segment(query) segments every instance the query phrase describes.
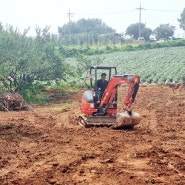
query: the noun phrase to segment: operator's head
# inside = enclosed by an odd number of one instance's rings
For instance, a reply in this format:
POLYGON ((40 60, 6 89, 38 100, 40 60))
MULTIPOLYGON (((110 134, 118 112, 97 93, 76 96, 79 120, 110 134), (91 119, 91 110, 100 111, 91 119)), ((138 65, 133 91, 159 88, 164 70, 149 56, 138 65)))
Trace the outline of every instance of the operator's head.
POLYGON ((104 80, 106 79, 106 73, 102 73, 101 75, 101 79, 104 80))

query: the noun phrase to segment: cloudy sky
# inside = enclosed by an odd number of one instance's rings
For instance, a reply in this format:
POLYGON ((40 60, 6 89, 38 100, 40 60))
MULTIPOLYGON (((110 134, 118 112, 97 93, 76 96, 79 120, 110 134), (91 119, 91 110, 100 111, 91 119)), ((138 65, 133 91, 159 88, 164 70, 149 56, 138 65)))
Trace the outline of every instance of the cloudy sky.
POLYGON ((51 26, 50 32, 57 33, 57 27, 69 22, 69 17, 67 13, 71 12, 71 21, 76 21, 82 18, 99 18, 103 20, 106 24, 114 29, 119 33, 124 32, 130 24, 135 23, 139 21, 139 10, 140 2, 143 9, 141 13, 141 17, 142 23, 146 23, 146 26, 152 29, 154 29, 161 24, 168 24, 176 26, 176 36, 181 37, 185 36, 183 30, 179 28, 179 24, 177 20, 185 7, 185 0, 0 0, 0 22, 4 25, 9 24, 19 28, 21 32, 25 28, 31 26, 32 29, 29 34, 33 34, 34 28, 38 25, 41 27, 47 26, 45 25, 51 26))

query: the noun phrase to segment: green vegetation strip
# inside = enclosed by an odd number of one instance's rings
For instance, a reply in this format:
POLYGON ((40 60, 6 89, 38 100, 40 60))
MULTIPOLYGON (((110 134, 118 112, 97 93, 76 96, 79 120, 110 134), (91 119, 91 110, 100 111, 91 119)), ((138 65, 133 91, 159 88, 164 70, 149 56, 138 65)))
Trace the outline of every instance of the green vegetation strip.
MULTIPOLYGON (((115 66, 118 68, 118 74, 140 74, 143 82, 151 83, 170 82, 179 82, 185 74, 185 46, 180 47, 170 47, 153 49, 145 50, 133 51, 121 52, 117 52, 106 54, 99 55, 99 61, 98 65, 102 65, 115 66)), ((71 65, 74 65, 78 62, 74 59, 68 59, 71 65)), ((97 56, 92 56, 87 60, 93 61, 97 60, 97 56)))

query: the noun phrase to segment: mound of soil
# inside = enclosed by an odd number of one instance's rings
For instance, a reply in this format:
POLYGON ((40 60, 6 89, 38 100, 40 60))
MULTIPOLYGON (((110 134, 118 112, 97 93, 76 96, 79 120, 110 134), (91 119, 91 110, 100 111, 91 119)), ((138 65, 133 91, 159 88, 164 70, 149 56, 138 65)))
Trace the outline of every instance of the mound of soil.
POLYGON ((4 93, 6 94, 1 94, 0 97, 0 111, 8 111, 19 110, 23 110, 27 109, 27 107, 23 98, 20 94, 14 93, 4 93))

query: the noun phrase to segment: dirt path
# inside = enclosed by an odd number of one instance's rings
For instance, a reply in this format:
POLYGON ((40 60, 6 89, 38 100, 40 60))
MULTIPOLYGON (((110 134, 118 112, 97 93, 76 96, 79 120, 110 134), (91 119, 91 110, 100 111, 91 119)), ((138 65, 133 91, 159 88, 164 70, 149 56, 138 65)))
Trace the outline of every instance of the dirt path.
POLYGON ((80 112, 79 110, 81 93, 74 94, 68 100, 61 100, 61 104, 54 104, 42 107, 33 107, 34 111, 9 112, 0 112, 0 184, 38 184, 45 185, 50 184, 73 185, 130 185, 155 184, 170 185, 174 184, 181 185, 185 185, 185 90, 177 90, 175 95, 169 87, 141 87, 136 102, 133 106, 134 110, 141 114, 142 122, 132 130, 113 130, 104 127, 98 128, 84 128, 78 125, 76 120, 80 112))

